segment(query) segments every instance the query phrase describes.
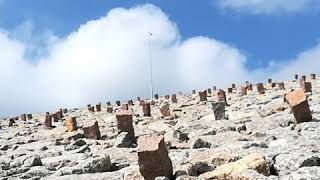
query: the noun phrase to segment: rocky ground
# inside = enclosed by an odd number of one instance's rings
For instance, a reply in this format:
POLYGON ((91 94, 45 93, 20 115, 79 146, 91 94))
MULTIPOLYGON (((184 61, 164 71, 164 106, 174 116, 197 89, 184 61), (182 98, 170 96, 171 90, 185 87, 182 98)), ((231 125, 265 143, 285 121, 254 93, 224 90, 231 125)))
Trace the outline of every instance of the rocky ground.
MULTIPOLYGON (((286 90, 280 90, 278 86, 272 88, 270 84, 264 84, 267 93, 260 95, 255 87, 244 96, 240 96, 240 87, 231 93, 226 93, 228 106, 226 108, 226 118, 217 121, 211 104, 217 101, 217 91, 208 94, 207 101, 200 102, 198 94, 186 95, 177 95, 178 103, 172 103, 171 99, 159 98, 151 108, 152 117, 144 117, 141 105, 137 100, 133 106, 129 106, 129 110, 133 112, 133 125, 136 138, 148 134, 162 134, 173 166, 173 179, 187 180, 206 179, 228 179, 249 180, 254 179, 315 180, 320 178, 320 77, 314 80, 306 79, 312 83, 312 93, 307 93, 309 105, 313 117, 313 121, 296 124, 291 108, 284 100, 284 94, 300 87, 299 81, 290 81, 285 83, 286 90), (164 117, 159 110, 167 101, 170 105, 170 116, 164 117)), ((25 121, 17 120, 9 126, 9 119, 0 119, 0 178, 5 179, 125 179, 144 179, 139 171, 138 154, 138 146, 126 144, 126 133, 118 133, 115 113, 107 113, 107 105, 102 104, 102 112, 89 112, 87 108, 69 109, 59 121, 51 123, 55 128, 49 128, 44 125, 46 114, 33 114, 32 118, 25 121), (100 140, 86 139, 82 128, 92 124, 97 120, 101 134, 100 140), (78 130, 73 132, 67 132, 65 117, 76 117, 78 130)), ((114 105, 114 112, 121 107, 114 105)), ((164 176, 156 179, 166 179, 164 176)))

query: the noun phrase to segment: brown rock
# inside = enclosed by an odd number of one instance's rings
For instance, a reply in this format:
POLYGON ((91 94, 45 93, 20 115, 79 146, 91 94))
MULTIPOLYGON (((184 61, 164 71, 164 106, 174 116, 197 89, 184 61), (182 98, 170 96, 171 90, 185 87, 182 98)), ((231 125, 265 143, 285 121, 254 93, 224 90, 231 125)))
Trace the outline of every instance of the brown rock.
POLYGON ((287 96, 285 96, 288 103, 292 109, 293 113, 297 123, 307 122, 312 120, 312 116, 306 96, 304 92, 305 91, 301 89, 290 92, 285 95, 287 96))
POLYGON ((232 93, 233 91, 233 89, 231 88, 229 88, 227 89, 228 93, 232 93))
POLYGON ((129 106, 133 106, 134 105, 132 100, 129 100, 128 103, 129 106))
POLYGON ((111 102, 109 101, 105 104, 107 104, 107 106, 111 106, 111 102))
POLYGON ((128 104, 122 104, 121 109, 124 110, 129 110, 129 108, 128 104))
POLYGON ((33 114, 27 114, 27 119, 29 120, 33 118, 32 115, 33 114))
POLYGON ((147 101, 141 103, 143 112, 144 117, 145 116, 151 116, 151 106, 150 102, 145 102, 147 101))
POLYGON ((95 112, 94 107, 95 106, 90 106, 89 108, 88 106, 88 111, 91 112, 95 112))
POLYGON ((271 85, 272 88, 276 87, 276 83, 274 82, 272 82, 271 85))
POLYGON ((310 78, 313 80, 316 79, 316 74, 310 74, 310 78))
POLYGON ((132 113, 130 111, 126 110, 121 110, 117 112, 116 113, 117 124, 118 134, 119 134, 123 132, 128 132, 129 139, 133 141, 134 142, 136 142, 135 135, 134 136, 133 120, 132 113))
POLYGON ((235 89, 236 87, 236 85, 234 84, 232 84, 232 88, 235 89))
POLYGON ((121 102, 120 101, 116 101, 116 105, 119 106, 121 105, 121 102))
POLYGON ((101 103, 98 103, 96 106, 96 110, 97 112, 101 112, 101 103))
POLYGON ((159 95, 157 94, 154 95, 155 99, 159 99, 159 95))
POLYGON ((247 170, 253 170, 257 172, 266 176, 270 175, 269 165, 268 164, 263 155, 254 153, 256 154, 251 154, 235 162, 232 162, 218 167, 213 171, 205 173, 199 176, 200 178, 207 179, 235 180, 239 173, 241 173, 247 170))
POLYGON ((10 118, 9 121, 9 127, 13 126, 15 122, 14 118, 10 118))
POLYGON ((98 123, 99 122, 95 121, 94 125, 86 127, 83 128, 84 134, 87 139, 93 139, 98 140, 102 137, 101 136, 98 123))
POLYGON ((303 90, 304 88, 304 92, 312 92, 312 86, 311 82, 307 82, 304 80, 302 79, 304 78, 300 78, 300 86, 303 90))
POLYGON ((171 99, 173 104, 174 103, 178 103, 177 99, 176 94, 172 94, 171 99))
POLYGON ((107 109, 107 113, 113 113, 113 107, 112 106, 108 106, 107 109))
POLYGON ((270 77, 268 80, 269 85, 270 84, 272 83, 272 79, 270 77))
POLYGON ((281 90, 285 90, 285 87, 283 82, 279 82, 281 83, 278 83, 279 89, 281 90))
POLYGON ((68 132, 72 132, 77 130, 78 129, 76 119, 76 117, 67 117, 66 120, 66 124, 68 132))
POLYGON ((207 101, 207 91, 202 91, 204 92, 199 92, 199 96, 201 103, 203 101, 207 101))
POLYGON ((216 90, 216 86, 213 86, 212 90, 213 88, 214 92, 216 90))
POLYGON ((298 80, 299 77, 296 73, 295 76, 295 80, 298 80))
POLYGON ((170 116, 171 115, 170 110, 170 104, 169 103, 165 103, 160 109, 161 114, 164 116, 170 116))
POLYGON ((301 77, 305 82, 306 80, 306 75, 302 75, 301 77))
POLYGON ((247 95, 247 87, 245 86, 246 87, 242 86, 241 89, 241 96, 243 96, 247 95))
POLYGON ((168 155, 168 151, 165 145, 164 138, 163 136, 153 135, 147 135, 143 136, 140 136, 138 140, 138 160, 140 172, 143 177, 147 180, 154 180, 156 177, 160 176, 164 176, 168 178, 172 178, 173 171, 172 164, 171 160, 168 155))
POLYGON ((50 115, 46 115, 45 120, 45 126, 50 128, 53 127, 52 124, 52 116, 50 115))
POLYGON ((55 112, 57 113, 53 113, 52 116, 54 122, 58 122, 59 118, 60 120, 59 116, 59 112, 55 112))
POLYGON ((141 98, 139 97, 137 97, 137 101, 141 101, 141 98))
POLYGON ((256 84, 257 89, 260 95, 263 94, 265 94, 265 89, 263 83, 260 83, 256 84))
POLYGON ((196 90, 192 90, 192 94, 196 94, 196 90))
POLYGON ((247 89, 248 91, 252 91, 253 89, 252 84, 248 84, 247 89))
POLYGON ((212 92, 210 88, 207 89, 208 94, 211 94, 212 92))
POLYGON ((169 99, 171 97, 169 95, 165 95, 165 99, 169 99))
POLYGON ((63 111, 64 114, 68 113, 68 109, 66 108, 64 108, 63 111))
POLYGON ((27 117, 26 119, 26 114, 22 114, 21 113, 20 118, 22 121, 26 121, 27 117))
POLYGON ((227 101, 226 96, 224 91, 220 89, 217 94, 218 100, 220 102, 226 102, 227 104, 227 101))

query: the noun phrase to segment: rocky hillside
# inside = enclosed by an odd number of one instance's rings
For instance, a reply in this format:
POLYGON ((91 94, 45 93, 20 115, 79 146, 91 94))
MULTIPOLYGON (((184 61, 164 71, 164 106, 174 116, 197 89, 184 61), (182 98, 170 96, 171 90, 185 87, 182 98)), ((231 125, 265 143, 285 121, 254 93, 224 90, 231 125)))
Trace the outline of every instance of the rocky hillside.
POLYGON ((49 112, 41 114, 24 114, 18 117, 4 118, 0 120, 0 178, 6 179, 131 179, 174 179, 185 180, 208 179, 250 180, 259 179, 282 179, 287 180, 310 179, 320 179, 320 78, 313 75, 281 83, 275 83, 270 79, 265 84, 245 84, 226 89, 226 91, 211 89, 195 93, 160 96, 156 95, 154 102, 140 100, 114 104, 108 103, 93 105, 78 109, 61 109, 56 112, 49 112))

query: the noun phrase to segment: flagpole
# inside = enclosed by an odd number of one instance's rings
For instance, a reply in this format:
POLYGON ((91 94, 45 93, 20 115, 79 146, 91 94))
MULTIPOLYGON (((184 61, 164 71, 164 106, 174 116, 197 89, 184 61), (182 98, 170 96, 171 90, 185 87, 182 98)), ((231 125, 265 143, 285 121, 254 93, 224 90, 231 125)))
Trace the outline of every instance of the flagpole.
POLYGON ((154 95, 153 88, 153 77, 152 66, 152 62, 151 47, 151 38, 152 34, 150 31, 148 35, 149 41, 149 57, 150 73, 150 90, 151 100, 153 100, 153 93, 154 95))

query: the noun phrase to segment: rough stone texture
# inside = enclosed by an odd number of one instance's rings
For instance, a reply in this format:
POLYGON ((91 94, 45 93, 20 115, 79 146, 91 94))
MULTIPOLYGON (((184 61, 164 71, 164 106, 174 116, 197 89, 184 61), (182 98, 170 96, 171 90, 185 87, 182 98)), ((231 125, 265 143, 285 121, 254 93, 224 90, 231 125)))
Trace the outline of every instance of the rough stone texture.
POLYGON ((171 115, 170 110, 170 104, 168 103, 166 103, 163 105, 162 106, 160 109, 161 114, 164 116, 170 116, 171 115))
POLYGON ((67 117, 66 120, 66 124, 68 132, 72 132, 77 130, 78 129, 77 124, 76 117, 67 117))
POLYGON ((84 127, 83 128, 84 134, 87 139, 92 139, 99 140, 101 137, 98 123, 96 120, 95 122, 92 126, 84 127))
POLYGON ((227 89, 228 93, 232 93, 233 92, 233 88, 229 88, 227 89))
POLYGON ((119 134, 123 132, 127 132, 130 138, 133 142, 137 141, 135 139, 135 135, 133 126, 133 122, 132 113, 130 111, 126 110, 121 110, 117 112, 116 111, 117 126, 118 132, 119 134))
POLYGON ((212 107, 215 117, 216 120, 226 119, 225 113, 225 109, 226 103, 224 102, 214 102, 216 103, 212 103, 212 107))
POLYGON ((263 83, 260 83, 256 84, 257 89, 260 95, 261 94, 265 94, 265 89, 263 83))
POLYGON ((199 95, 200 101, 207 101, 207 91, 202 91, 204 92, 199 92, 199 95))
POLYGON ((119 106, 121 105, 121 102, 120 101, 116 101, 116 105, 119 106))
POLYGON ((27 114, 27 119, 30 120, 33 118, 32 115, 33 114, 27 114))
POLYGON ((95 113, 95 107, 94 106, 90 106, 89 108, 88 106, 88 111, 93 113, 94 111, 95 113))
POLYGON ((316 74, 310 74, 310 76, 311 80, 315 80, 316 78, 316 74))
POLYGON ((172 103, 178 103, 177 99, 176 94, 172 94, 171 99, 172 103))
POLYGON ((164 138, 163 136, 153 135, 150 136, 146 135, 147 136, 143 136, 139 137, 138 142, 138 154, 139 160, 138 158, 140 172, 143 177, 147 180, 153 180, 157 177, 160 176, 164 176, 170 178, 171 178, 173 174, 172 163, 168 155, 168 153, 167 149, 165 145, 164 138))
POLYGON ((113 107, 112 106, 108 106, 107 109, 107 113, 113 113, 113 107))
POLYGON ((292 109, 294 116, 296 120, 296 123, 300 123, 310 121, 312 120, 312 116, 307 99, 305 94, 303 90, 299 89, 292 92, 287 93, 286 95, 286 99, 292 109))
POLYGON ((218 100, 219 102, 223 102, 227 103, 227 101, 225 93, 223 90, 219 90, 217 94, 218 100))
POLYGON ((22 114, 21 113, 20 118, 22 121, 26 121, 27 119, 26 114, 22 114))
POLYGON ((96 105, 96 110, 97 112, 101 112, 101 103, 100 103, 96 105))
POLYGON ((202 174, 200 177, 206 179, 237 179, 238 174, 246 170, 254 170, 257 172, 266 176, 270 175, 270 170, 267 161, 266 161, 264 156, 260 154, 251 154, 235 162, 232 162, 218 167, 213 171, 202 174))
POLYGON ((240 91, 241 89, 241 96, 243 96, 247 95, 247 86, 241 86, 240 91))
POLYGON ((52 116, 50 115, 46 115, 45 120, 45 126, 51 128, 52 126, 52 116))
POLYGON ((279 84, 278 82, 279 89, 281 90, 285 90, 285 87, 284 82, 280 82, 279 84))
POLYGON ((145 102, 147 101, 141 103, 141 104, 143 112, 143 116, 151 116, 151 103, 149 102, 145 102))

